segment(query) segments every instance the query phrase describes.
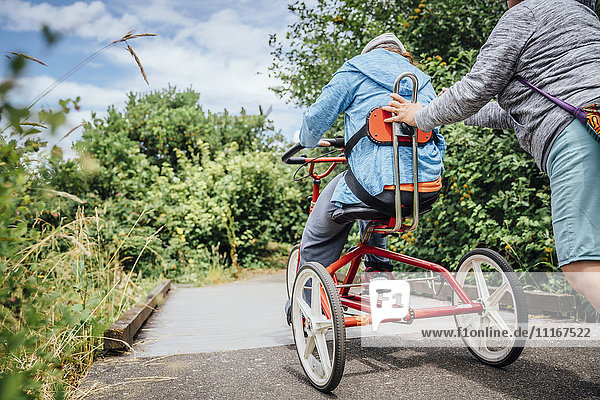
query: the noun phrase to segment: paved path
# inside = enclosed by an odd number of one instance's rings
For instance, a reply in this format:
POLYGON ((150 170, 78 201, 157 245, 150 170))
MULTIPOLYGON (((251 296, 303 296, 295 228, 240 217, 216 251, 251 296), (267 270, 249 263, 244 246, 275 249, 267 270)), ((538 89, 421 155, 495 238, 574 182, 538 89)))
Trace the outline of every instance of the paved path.
POLYGON ((250 280, 209 287, 175 287, 168 295, 166 301, 141 330, 134 345, 135 355, 139 357, 160 356, 172 354, 190 354, 204 352, 253 348, 292 344, 293 339, 284 318, 283 306, 287 297, 285 285, 285 275, 281 274, 259 276, 250 280))
MULTIPOLYGON (((414 322, 412 331, 395 338, 357 338, 360 332, 357 328, 348 329, 349 337, 356 337, 347 341, 347 360, 343 381, 331 396, 325 396, 314 390, 307 381, 298 360, 289 328, 284 322, 282 306, 286 298, 283 274, 277 274, 219 286, 202 288, 176 287, 139 334, 133 352, 123 356, 106 358, 96 362, 80 388, 82 397, 89 399, 284 399, 337 397, 341 398, 422 399, 440 398, 449 399, 561 399, 600 398, 600 352, 595 348, 527 348, 517 362, 505 369, 495 369, 477 363, 464 347, 413 347, 410 339, 421 323, 431 327, 443 323, 443 319, 414 322), (380 347, 371 347, 376 342, 380 347)), ((418 301, 434 305, 435 300, 414 298, 418 301)))

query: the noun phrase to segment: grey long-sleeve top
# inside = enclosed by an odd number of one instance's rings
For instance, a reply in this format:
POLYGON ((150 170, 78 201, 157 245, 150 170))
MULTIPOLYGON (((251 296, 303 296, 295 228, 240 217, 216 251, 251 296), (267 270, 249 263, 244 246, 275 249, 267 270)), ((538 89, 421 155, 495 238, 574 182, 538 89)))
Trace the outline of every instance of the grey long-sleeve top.
POLYGON ((548 153, 555 138, 573 119, 571 115, 537 93, 515 80, 515 76, 521 76, 548 93, 577 106, 582 106, 600 101, 600 22, 597 15, 588 6, 595 6, 595 1, 587 0, 588 8, 575 0, 526 0, 507 11, 502 17, 481 50, 474 66, 466 76, 415 115, 417 126, 423 131, 428 131, 437 126, 457 122, 473 116, 465 122, 474 125, 503 129, 514 128, 521 147, 533 156, 539 168, 545 172, 548 153), (497 96, 498 102, 488 103, 497 96))

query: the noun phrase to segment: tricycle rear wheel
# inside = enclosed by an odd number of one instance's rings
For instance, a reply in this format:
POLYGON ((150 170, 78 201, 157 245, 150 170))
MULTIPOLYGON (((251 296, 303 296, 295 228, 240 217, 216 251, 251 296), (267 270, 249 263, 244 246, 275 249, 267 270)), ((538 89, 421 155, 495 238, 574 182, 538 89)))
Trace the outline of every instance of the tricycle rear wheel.
MULTIPOLYGON (((477 359, 486 364, 496 367, 502 367, 513 363, 520 355, 525 345, 526 337, 520 336, 527 329, 528 315, 524 294, 521 285, 509 263, 498 253, 490 249, 480 248, 469 252, 461 259, 456 275, 456 279, 461 286, 471 283, 475 285, 477 293, 473 301, 483 303, 484 311, 480 314, 455 315, 456 327, 463 332, 461 337, 467 348, 477 359), (495 337, 495 331, 499 334, 506 331, 512 336, 506 337, 495 337), (472 333, 485 333, 478 337, 473 337, 472 333), (464 334, 467 329, 470 335, 464 334)), ((453 304, 461 304, 455 292, 453 298, 453 304)))
POLYGON ((286 276, 286 285, 288 297, 290 299, 298 267, 299 251, 300 244, 296 244, 292 249, 289 256, 287 261, 286 276))

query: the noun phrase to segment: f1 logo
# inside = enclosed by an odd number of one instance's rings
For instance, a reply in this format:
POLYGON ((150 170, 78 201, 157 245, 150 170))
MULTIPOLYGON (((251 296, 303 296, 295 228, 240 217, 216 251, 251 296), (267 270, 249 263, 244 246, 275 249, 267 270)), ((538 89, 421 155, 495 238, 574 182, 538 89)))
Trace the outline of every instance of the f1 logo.
POLYGON ((383 320, 392 319, 404 319, 408 314, 409 310, 410 290, 410 286, 408 282, 403 280, 386 280, 372 280, 369 285, 369 295, 373 330, 376 331, 383 320))

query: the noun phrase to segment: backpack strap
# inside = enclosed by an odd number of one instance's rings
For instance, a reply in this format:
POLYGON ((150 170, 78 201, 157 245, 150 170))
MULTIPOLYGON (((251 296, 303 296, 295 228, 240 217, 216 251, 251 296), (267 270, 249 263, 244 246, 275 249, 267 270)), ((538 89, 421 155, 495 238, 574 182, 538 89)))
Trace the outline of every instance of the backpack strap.
POLYGON ((352 150, 361 138, 369 136, 368 135, 368 124, 366 124, 361 128, 345 143, 343 151, 348 161, 352 150))
POLYGON ((516 76, 516 80, 540 94, 546 98, 550 101, 554 103, 559 107, 568 112, 574 116, 585 126, 587 122, 587 115, 585 111, 581 108, 573 105, 555 97, 551 95, 540 89, 531 83, 520 76, 516 76))
POLYGON ((369 194, 362 186, 358 181, 350 168, 346 172, 344 179, 347 185, 356 197, 364 203, 369 206, 387 215, 392 218, 396 216, 395 209, 395 205, 390 205, 369 194))

